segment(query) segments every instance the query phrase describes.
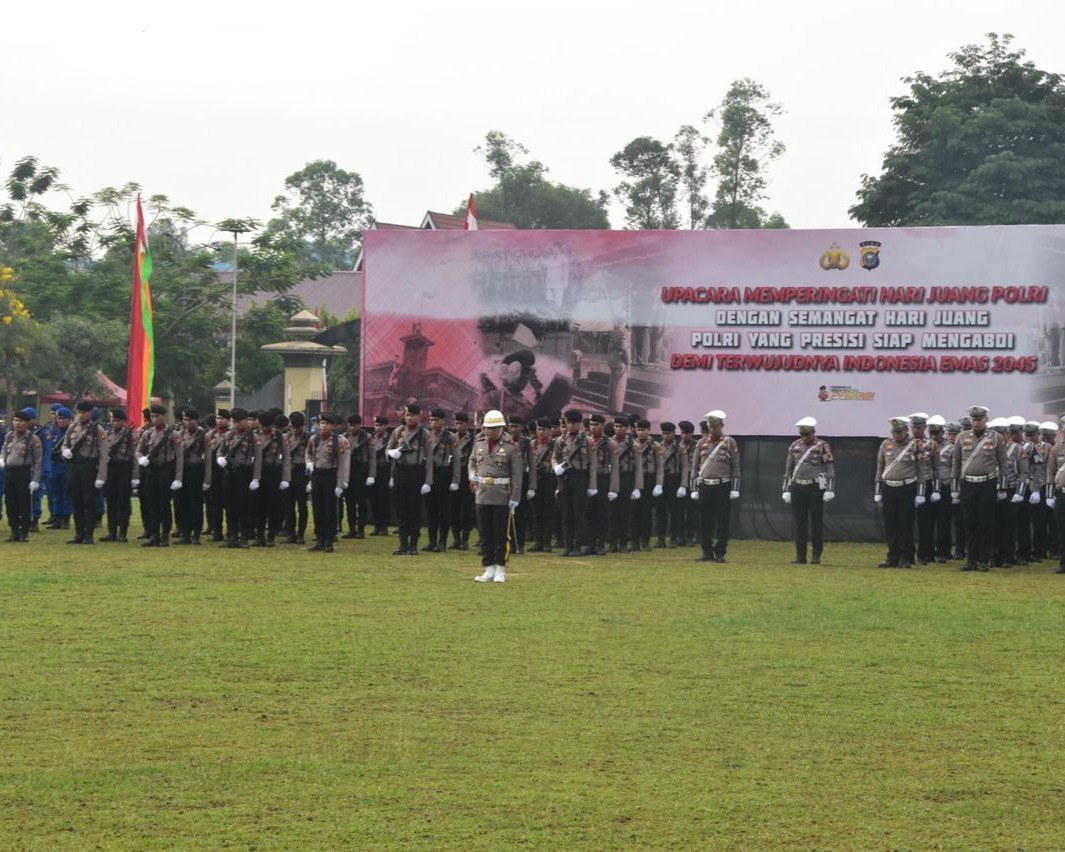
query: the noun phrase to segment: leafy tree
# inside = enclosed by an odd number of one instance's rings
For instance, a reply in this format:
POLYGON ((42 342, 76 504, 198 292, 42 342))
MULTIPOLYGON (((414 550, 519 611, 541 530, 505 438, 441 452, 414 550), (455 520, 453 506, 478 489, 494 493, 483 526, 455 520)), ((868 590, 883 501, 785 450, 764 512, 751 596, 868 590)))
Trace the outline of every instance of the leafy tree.
POLYGON ((711 203, 704 194, 709 177, 709 169, 702 163, 702 157, 710 140, 701 134, 699 130, 691 125, 683 125, 675 136, 674 145, 680 168, 680 188, 685 204, 685 214, 690 230, 704 227, 711 203))
POLYGON ((705 116, 704 120, 719 123, 719 130, 716 139, 718 153, 713 157, 712 173, 719 180, 708 224, 712 228, 759 228, 765 220, 765 211, 758 205, 765 197, 765 169, 768 163, 780 157, 785 149, 784 144, 775 138, 771 120, 783 112, 781 105, 771 102, 769 94, 761 85, 748 78, 733 82, 720 105, 705 116))
MULTIPOLYGON (((594 195, 590 189, 581 189, 550 181, 545 176, 548 170, 540 161, 521 162, 522 157, 529 153, 526 148, 500 131, 492 130, 486 134, 485 145, 475 149, 485 160, 495 184, 476 193, 477 212, 480 218, 511 223, 522 229, 604 229, 610 227, 606 210, 608 200, 603 192, 594 195)), ((456 215, 464 213, 467 206, 465 202, 455 208, 456 215)))
POLYGON ((79 315, 67 315, 56 318, 42 327, 51 342, 51 349, 58 355, 47 368, 42 368, 58 387, 78 398, 100 393, 103 389, 97 377, 101 372, 123 383, 126 360, 125 344, 127 323, 116 319, 108 320, 99 319, 91 320, 79 315))
POLYGON ((351 267, 361 244, 362 234, 372 218, 372 206, 365 200, 363 182, 359 173, 342 170, 333 160, 316 160, 306 164, 304 168, 285 178, 286 193, 276 197, 271 208, 280 215, 268 224, 268 232, 304 242, 309 250, 310 257, 335 269, 351 267))
POLYGON ((898 139, 885 155, 880 176, 863 175, 857 203, 848 212, 867 226, 1065 223, 1065 82, 1060 74, 1045 72, 1024 59, 1024 50, 1010 50, 1012 36, 989 33, 987 45, 969 45, 949 55, 954 65, 936 77, 920 72, 904 79, 910 92, 891 100, 898 139))
POLYGON ((615 187, 614 194, 625 206, 627 227, 639 229, 674 229, 679 227, 679 217, 676 210, 676 203, 681 170, 673 155, 673 147, 648 136, 641 136, 633 140, 611 157, 610 164, 626 179, 615 187))

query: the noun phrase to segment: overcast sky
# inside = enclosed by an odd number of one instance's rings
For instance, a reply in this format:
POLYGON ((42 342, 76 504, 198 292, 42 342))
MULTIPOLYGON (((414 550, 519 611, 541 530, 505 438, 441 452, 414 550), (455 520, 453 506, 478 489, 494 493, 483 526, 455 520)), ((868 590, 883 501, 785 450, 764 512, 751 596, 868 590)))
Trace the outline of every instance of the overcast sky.
MULTIPOLYGON (((861 3, 581 2, 319 2, 98 2, 12 3, 0 13, 0 168, 5 174, 18 157, 31 153, 58 167, 77 195, 133 180, 212 221, 227 217, 265 217, 286 176, 311 159, 326 158, 361 174, 378 220, 416 225, 427 208, 448 211, 489 180, 483 162, 472 152, 488 129, 500 129, 527 146, 557 182, 609 191, 618 181, 607 160, 635 136, 650 135, 669 141, 682 123, 697 123, 738 77, 759 81, 788 112, 775 125, 788 152, 770 168, 768 210, 779 210, 794 228, 846 227, 861 173, 876 173, 893 136, 888 98, 905 91, 900 78, 919 70, 936 74, 948 66, 948 53, 991 32, 1011 32, 1032 61, 1046 70, 1065 72, 1065 5, 1059 0, 861 3)), ((611 211, 613 227, 624 226, 616 204, 611 211)))

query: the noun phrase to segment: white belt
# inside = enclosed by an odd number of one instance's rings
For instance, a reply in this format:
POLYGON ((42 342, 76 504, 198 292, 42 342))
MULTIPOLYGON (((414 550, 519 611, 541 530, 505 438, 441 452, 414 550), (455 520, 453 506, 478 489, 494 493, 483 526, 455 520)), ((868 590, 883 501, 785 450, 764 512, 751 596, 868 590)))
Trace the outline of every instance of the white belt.
POLYGON ((900 487, 912 484, 917 482, 917 478, 908 478, 910 479, 898 480, 884 480, 883 484, 890 487, 900 487))
POLYGON ((731 481, 727 478, 723 478, 719 479, 715 478, 699 478, 699 484, 711 486, 726 484, 731 481))
POLYGON ((989 481, 995 478, 995 474, 987 474, 989 475, 973 476, 967 475, 963 477, 964 481, 971 483, 981 483, 989 481))
POLYGON ((471 479, 477 484, 494 485, 509 485, 511 481, 509 477, 494 477, 488 476, 486 477, 475 475, 471 479))
POLYGON ((816 483, 816 479, 806 479, 792 478, 792 484, 799 485, 811 485, 816 483))

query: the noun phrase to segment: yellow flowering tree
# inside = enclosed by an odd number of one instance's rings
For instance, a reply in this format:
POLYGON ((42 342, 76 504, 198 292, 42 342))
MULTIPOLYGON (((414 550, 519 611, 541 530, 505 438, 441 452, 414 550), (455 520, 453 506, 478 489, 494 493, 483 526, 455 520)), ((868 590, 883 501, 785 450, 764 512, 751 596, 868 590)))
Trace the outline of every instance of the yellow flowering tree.
POLYGON ((26 372, 34 346, 40 337, 40 331, 37 323, 11 286, 14 281, 14 272, 8 267, 0 265, 0 375, 4 380, 6 395, 6 411, 11 412, 14 407, 15 396, 22 390, 21 384, 27 378, 26 372))

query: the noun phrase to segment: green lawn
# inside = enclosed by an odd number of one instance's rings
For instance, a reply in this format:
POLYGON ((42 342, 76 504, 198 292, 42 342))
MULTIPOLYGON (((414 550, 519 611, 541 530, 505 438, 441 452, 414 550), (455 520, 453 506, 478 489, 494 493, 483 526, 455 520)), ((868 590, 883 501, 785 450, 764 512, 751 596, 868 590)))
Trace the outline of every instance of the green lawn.
POLYGON ((514 558, 506 585, 471 583, 479 568, 472 552, 393 559, 393 538, 343 542, 331 556, 293 547, 233 552, 210 546, 144 550, 134 545, 64 546, 67 533, 48 532, 23 545, 0 545, 0 849, 450 847, 793 849, 1061 849, 1065 847, 1065 582, 1049 564, 986 574, 959 573, 957 564, 907 571, 875 569, 882 547, 829 544, 822 566, 791 566, 789 545, 735 541, 727 565, 694 563, 694 549, 585 560, 535 555, 514 558))

